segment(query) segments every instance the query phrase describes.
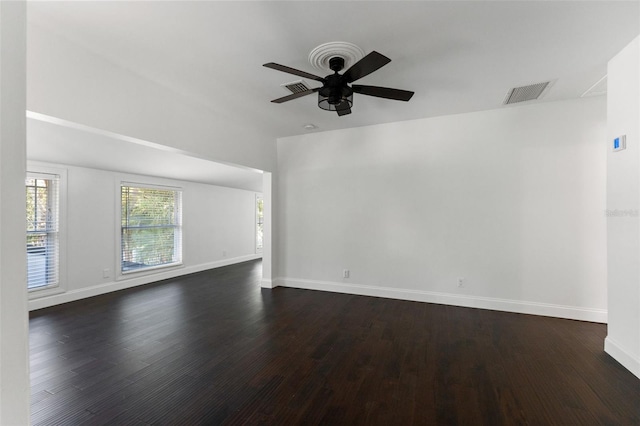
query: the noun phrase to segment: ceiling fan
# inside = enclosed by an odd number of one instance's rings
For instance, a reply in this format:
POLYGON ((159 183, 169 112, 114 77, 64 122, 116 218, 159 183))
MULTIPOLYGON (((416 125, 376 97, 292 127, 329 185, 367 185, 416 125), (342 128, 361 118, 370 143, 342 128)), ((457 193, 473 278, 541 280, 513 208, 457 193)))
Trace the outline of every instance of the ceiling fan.
POLYGON ((415 92, 404 90, 374 86, 350 84, 359 79, 379 69, 390 62, 389 58, 373 50, 357 62, 342 74, 338 74, 344 67, 345 61, 341 56, 332 57, 329 61, 329 67, 334 73, 323 78, 306 72, 271 62, 263 65, 269 68, 321 82, 322 86, 272 100, 273 103, 281 103, 295 99, 318 92, 318 105, 321 109, 336 111, 339 116, 350 114, 353 103, 353 93, 356 93, 388 99, 404 101, 409 101, 415 92))

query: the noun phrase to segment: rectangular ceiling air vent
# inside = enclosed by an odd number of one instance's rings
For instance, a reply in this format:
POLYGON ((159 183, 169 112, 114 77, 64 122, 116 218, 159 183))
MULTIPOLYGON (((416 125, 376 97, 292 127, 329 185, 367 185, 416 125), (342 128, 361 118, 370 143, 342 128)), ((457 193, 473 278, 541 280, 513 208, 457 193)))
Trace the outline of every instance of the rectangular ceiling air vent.
POLYGON ((281 86, 287 89, 293 93, 294 94, 310 90, 311 89, 309 85, 303 80, 299 80, 290 83, 286 83, 282 85, 281 86))
POLYGON ((552 82, 544 82, 530 85, 513 88, 508 92, 503 103, 504 105, 511 104, 526 101, 538 99, 549 85, 552 82))

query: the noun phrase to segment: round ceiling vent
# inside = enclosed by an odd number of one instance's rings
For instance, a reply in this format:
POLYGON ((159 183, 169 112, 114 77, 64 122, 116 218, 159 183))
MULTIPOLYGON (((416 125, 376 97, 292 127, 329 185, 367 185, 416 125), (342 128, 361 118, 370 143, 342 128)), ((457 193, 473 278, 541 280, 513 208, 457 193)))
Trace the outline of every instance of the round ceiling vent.
POLYGON ((314 68, 324 71, 332 72, 329 63, 330 59, 334 57, 339 57, 343 59, 345 63, 344 68, 346 70, 365 56, 364 51, 359 47, 351 43, 345 42, 328 42, 330 43, 325 43, 313 49, 309 55, 309 61, 314 68))

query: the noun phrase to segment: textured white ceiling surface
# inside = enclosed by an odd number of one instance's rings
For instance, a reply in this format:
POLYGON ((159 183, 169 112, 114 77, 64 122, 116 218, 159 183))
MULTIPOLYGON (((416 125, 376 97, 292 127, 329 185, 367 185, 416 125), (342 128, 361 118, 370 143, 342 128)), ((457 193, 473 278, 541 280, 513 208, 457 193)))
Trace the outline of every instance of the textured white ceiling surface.
POLYGON ((305 133, 304 124, 314 123, 319 131, 331 130, 513 106, 503 106, 502 101, 510 88, 551 80, 554 84, 537 103, 578 97, 606 75, 606 62, 640 33, 640 1, 424 1, 338 2, 316 1, 280 2, 263 1, 253 2, 114 1, 110 2, 29 2, 27 25, 52 32, 120 66, 213 108, 221 102, 270 139, 305 133), (393 61, 374 73, 359 80, 358 84, 383 86, 415 91, 415 96, 407 103, 355 94, 352 114, 341 117, 318 108, 316 95, 310 95, 280 105, 269 101, 289 94, 280 85, 300 78, 262 67, 263 63, 274 62, 319 75, 308 60, 309 53, 317 46, 332 41, 352 42, 368 53, 375 50, 389 57, 393 61))

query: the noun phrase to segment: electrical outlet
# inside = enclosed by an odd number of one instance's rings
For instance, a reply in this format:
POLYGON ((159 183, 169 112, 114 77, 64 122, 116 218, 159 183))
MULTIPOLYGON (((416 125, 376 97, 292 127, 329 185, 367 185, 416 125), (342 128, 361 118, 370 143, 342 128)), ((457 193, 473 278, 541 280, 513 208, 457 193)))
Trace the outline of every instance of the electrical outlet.
POLYGON ((110 276, 110 270, 109 268, 105 268, 104 270, 103 268, 103 278, 109 278, 110 276))
POLYGON ((349 278, 350 276, 350 271, 348 269, 344 269, 343 272, 343 278, 349 278))
POLYGON ((225 249, 226 250, 222 250, 222 257, 226 257, 227 255, 227 250, 225 249))
POLYGON ((465 278, 463 277, 458 277, 457 284, 458 287, 460 288, 464 287, 465 278))

